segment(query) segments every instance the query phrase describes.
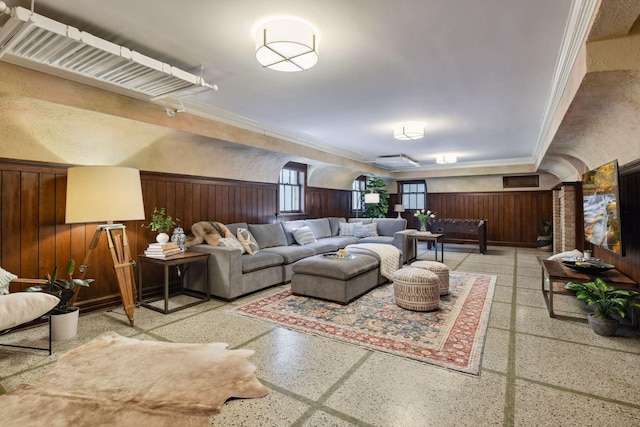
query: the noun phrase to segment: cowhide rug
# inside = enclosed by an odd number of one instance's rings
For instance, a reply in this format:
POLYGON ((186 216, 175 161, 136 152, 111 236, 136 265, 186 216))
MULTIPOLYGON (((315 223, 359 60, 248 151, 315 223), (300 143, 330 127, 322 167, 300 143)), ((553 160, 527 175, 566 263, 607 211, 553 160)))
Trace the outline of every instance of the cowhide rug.
POLYGON ((255 352, 251 350, 226 350, 226 343, 188 344, 145 341, 123 337, 114 332, 108 332, 60 357, 53 369, 38 379, 0 397, 0 404, 3 426, 71 426, 208 426, 212 415, 218 414, 226 400, 232 397, 253 398, 265 396, 269 391, 254 376, 255 366, 246 360, 255 352))

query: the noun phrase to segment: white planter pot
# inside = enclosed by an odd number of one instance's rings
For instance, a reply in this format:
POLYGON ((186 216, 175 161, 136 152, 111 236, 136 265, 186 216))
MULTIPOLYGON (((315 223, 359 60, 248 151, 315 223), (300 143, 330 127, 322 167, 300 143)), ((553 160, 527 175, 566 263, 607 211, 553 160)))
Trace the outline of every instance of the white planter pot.
POLYGON ((63 314, 55 314, 51 315, 51 320, 52 326, 51 337, 54 342, 71 338, 77 335, 77 331, 79 318, 79 308, 75 307, 71 307, 73 311, 63 314))
POLYGON ((167 243, 169 240, 169 235, 166 233, 159 233, 156 237, 156 241, 159 243, 167 243))

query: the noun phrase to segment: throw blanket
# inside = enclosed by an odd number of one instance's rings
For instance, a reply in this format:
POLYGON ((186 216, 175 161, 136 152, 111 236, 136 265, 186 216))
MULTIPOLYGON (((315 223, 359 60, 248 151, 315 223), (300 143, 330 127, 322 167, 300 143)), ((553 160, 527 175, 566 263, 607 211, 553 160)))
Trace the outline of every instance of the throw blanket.
POLYGON ((203 241, 212 246, 218 246, 220 238, 232 237, 233 236, 229 229, 223 223, 212 221, 202 221, 192 224, 191 233, 186 240, 185 247, 190 247, 194 245, 203 243, 203 241))
POLYGON ((391 281, 393 281, 393 273, 400 268, 399 261, 401 253, 399 249, 389 244, 373 243, 361 243, 359 244, 348 245, 345 249, 354 248, 359 248, 368 250, 377 254, 380 258, 380 265, 381 275, 391 281))

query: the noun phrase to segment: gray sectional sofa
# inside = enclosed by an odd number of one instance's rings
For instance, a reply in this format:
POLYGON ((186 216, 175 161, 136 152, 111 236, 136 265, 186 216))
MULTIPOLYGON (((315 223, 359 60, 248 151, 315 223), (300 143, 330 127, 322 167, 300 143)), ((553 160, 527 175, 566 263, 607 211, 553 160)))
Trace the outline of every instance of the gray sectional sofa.
MULTIPOLYGON (((377 236, 363 237, 340 235, 340 223, 347 223, 346 219, 333 217, 293 221, 286 221, 269 224, 254 224, 238 223, 226 225, 235 236, 238 228, 245 228, 249 230, 259 246, 259 250, 255 255, 244 254, 238 249, 222 246, 213 246, 206 244, 200 244, 189 247, 190 251, 210 254, 209 263, 209 285, 211 295, 226 300, 232 300, 252 292, 291 281, 292 267, 296 261, 319 254, 336 251, 351 244, 362 243, 382 243, 395 245, 404 255, 404 259, 411 259, 414 246, 406 236, 415 230, 406 230, 406 219, 392 219, 350 218, 348 222, 359 222, 363 224, 376 223, 377 236), (292 230, 308 225, 317 241, 304 245, 297 244, 292 230)), ((204 292, 206 284, 206 269, 198 263, 190 264, 185 276, 185 287, 189 289, 204 292)))

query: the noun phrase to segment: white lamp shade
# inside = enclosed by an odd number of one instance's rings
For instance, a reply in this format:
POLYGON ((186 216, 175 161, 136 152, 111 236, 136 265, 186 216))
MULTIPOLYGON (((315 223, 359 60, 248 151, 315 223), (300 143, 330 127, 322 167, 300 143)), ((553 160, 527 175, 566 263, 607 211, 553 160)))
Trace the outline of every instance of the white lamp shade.
POLYGON ((375 204, 379 203, 380 199, 380 197, 379 193, 365 193, 364 198, 364 202, 367 204, 375 204))
POLYGON ((293 20, 280 19, 268 22, 259 26, 256 32, 256 60, 265 67, 279 71, 292 72, 307 70, 315 65, 318 61, 317 38, 313 28, 306 23, 293 20))
POLYGON ((395 204, 394 207, 394 212, 405 212, 405 209, 403 204, 395 204))
POLYGON ((407 122, 398 124, 394 128, 394 138, 398 140, 414 140, 419 139, 424 137, 424 130, 425 124, 420 122, 407 122))
POLYGON ((66 224, 116 221, 137 220, 145 219, 140 176, 139 170, 125 167, 97 166, 86 166, 68 168, 67 177, 66 210, 65 220, 66 224))

